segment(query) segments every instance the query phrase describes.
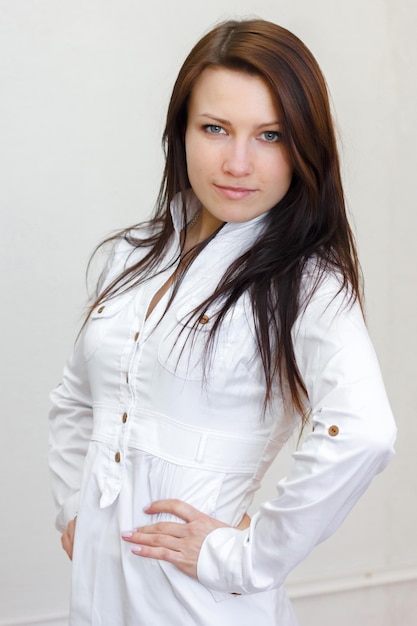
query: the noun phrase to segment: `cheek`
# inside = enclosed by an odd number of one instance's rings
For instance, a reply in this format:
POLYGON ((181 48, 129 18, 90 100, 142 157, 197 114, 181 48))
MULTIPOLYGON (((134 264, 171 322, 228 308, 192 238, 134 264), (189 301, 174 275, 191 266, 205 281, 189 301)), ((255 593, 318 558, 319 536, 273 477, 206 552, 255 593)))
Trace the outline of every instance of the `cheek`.
POLYGON ((289 187, 289 186, 291 182, 293 173, 293 169, 287 165, 282 169, 282 176, 281 176, 283 184, 289 187))
POLYGON ((270 174, 271 180, 278 180, 281 187, 289 187, 291 182, 293 173, 293 169, 288 160, 284 155, 280 155, 275 164, 274 170, 270 169, 270 174), (278 176, 276 175, 278 171, 278 176))
POLYGON ((292 162, 287 153, 284 149, 281 155, 281 166, 283 173, 283 175, 288 181, 289 184, 292 180, 294 169, 292 162))
POLYGON ((193 172, 197 171, 200 167, 200 151, 198 146, 198 142, 191 137, 187 139, 186 135, 185 147, 186 153, 186 158, 187 168, 189 172, 193 172))
POLYGON ((199 172, 199 168, 197 163, 196 162, 195 158, 193 158, 192 154, 188 153, 187 158, 187 172, 189 180, 192 186, 194 186, 197 182, 198 184, 199 172))
MULTIPOLYGON (((187 147, 186 145, 186 157, 187 169, 189 178, 203 178, 210 175, 210 174, 216 166, 216 156, 212 154, 202 142, 189 142, 187 147)), ((202 183, 202 180, 198 181, 202 183)))
POLYGON ((290 186, 292 178, 292 168, 285 166, 284 167, 281 161, 277 166, 268 168, 268 185, 269 197, 274 204, 285 196, 290 186))

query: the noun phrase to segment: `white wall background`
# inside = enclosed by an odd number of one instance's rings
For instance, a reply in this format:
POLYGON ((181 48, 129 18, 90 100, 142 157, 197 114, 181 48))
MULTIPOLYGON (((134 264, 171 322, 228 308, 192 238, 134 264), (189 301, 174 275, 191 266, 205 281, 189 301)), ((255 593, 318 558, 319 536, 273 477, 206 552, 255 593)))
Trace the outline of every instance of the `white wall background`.
MULTIPOLYGON (((215 0, 155 0, 145 5, 139 0, 0 0, 0 129, 1 391, 1 415, 0 626, 22 625, 63 626, 66 622, 70 568, 54 528, 46 459, 48 392, 56 384, 78 328, 85 299, 84 270, 91 248, 110 230, 137 222, 150 212, 156 195, 162 163, 160 143, 164 112, 177 69, 193 43, 220 18, 255 14, 290 28, 310 46, 327 76, 340 128, 346 188, 366 278, 368 319, 400 430, 395 461, 376 481, 337 535, 321 547, 292 575, 289 585, 302 626, 409 626, 417 624, 417 540, 416 373, 416 226, 415 194, 417 133, 416 129, 417 5, 414 0, 215 0)), ((275 466, 260 497, 268 497, 289 461, 286 453, 275 466)))

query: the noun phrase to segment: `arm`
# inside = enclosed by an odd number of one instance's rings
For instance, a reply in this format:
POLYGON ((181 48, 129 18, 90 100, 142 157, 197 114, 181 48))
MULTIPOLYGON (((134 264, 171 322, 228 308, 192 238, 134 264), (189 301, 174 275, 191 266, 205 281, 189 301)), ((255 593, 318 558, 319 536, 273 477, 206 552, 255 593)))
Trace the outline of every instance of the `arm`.
POLYGON ((396 430, 380 374, 379 367, 358 306, 343 307, 342 296, 333 297, 337 286, 331 278, 318 291, 294 328, 294 342, 298 366, 307 388, 311 410, 312 430, 300 450, 294 453, 294 464, 288 476, 278 484, 276 498, 263 504, 252 520, 250 528, 243 532, 230 528, 220 528, 208 534, 201 548, 197 571, 200 581, 212 590, 242 593, 254 593, 281 585, 291 570, 310 553, 313 548, 337 529, 376 474, 385 467, 392 455, 396 430))
POLYGON ((52 480, 52 490, 57 510, 56 527, 62 532, 66 531, 68 523, 73 520, 78 510, 81 480, 85 458, 92 430, 92 411, 90 393, 82 350, 82 337, 76 343, 75 349, 64 370, 62 382, 51 394, 52 408, 49 418, 50 425, 49 436, 49 463, 52 480))
MULTIPOLYGON (((78 512, 80 488, 84 463, 92 431, 92 402, 83 350, 84 328, 77 341, 74 350, 65 367, 61 384, 51 392, 52 408, 49 417, 49 463, 52 481, 52 490, 57 511, 56 526, 63 534, 63 545, 72 546, 74 523, 68 532, 68 526, 78 512)), ((125 244, 123 239, 118 239, 114 244, 99 278, 97 288, 98 294, 110 280, 115 277, 119 269, 116 254, 121 248, 124 253, 125 244)))

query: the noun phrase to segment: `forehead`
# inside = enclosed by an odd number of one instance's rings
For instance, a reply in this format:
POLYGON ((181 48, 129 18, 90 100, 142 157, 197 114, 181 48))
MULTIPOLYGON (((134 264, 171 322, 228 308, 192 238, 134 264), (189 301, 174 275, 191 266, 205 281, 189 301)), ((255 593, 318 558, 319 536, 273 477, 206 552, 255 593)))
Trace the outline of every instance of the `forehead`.
POLYGON ((255 117, 261 117, 265 115, 274 116, 278 114, 278 105, 269 87, 264 79, 257 75, 221 67, 214 66, 205 69, 198 78, 191 92, 189 103, 189 113, 203 114, 207 112, 214 113, 222 111, 233 113, 244 112, 255 117))

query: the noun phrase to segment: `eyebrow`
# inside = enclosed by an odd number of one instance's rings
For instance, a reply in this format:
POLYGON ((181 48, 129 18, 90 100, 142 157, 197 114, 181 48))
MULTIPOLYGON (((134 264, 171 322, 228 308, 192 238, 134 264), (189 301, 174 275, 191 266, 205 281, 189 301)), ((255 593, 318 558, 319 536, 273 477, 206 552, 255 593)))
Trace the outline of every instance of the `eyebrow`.
MULTIPOLYGON (((206 117, 211 119, 216 122, 217 122, 222 125, 231 126, 232 126, 232 124, 229 120, 218 117, 209 113, 202 113, 198 115, 200 116, 198 117, 206 117)), ((258 130, 262 128, 266 128, 272 126, 281 125, 281 122, 278 120, 274 120, 266 123, 262 123, 256 126, 255 129, 258 130)))

